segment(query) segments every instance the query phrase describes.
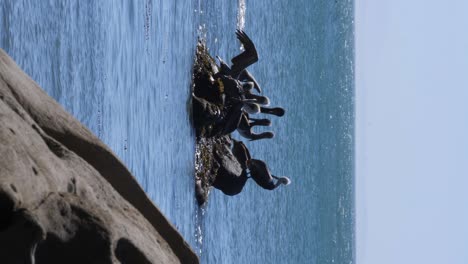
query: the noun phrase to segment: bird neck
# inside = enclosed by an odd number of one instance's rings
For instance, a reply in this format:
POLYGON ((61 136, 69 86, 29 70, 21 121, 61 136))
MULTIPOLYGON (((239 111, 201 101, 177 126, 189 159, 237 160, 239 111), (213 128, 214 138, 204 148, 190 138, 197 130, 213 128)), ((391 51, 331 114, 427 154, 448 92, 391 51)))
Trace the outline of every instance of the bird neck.
POLYGON ((267 119, 255 119, 257 120, 253 120, 250 124, 251 127, 256 126, 269 126, 271 125, 271 121, 267 119))
POLYGON ((275 189, 282 184, 281 181, 278 180, 275 184, 273 189, 275 189))
POLYGON ((256 133, 252 133, 252 140, 257 140, 267 138, 269 137, 266 135, 269 135, 265 132, 257 134, 256 133))

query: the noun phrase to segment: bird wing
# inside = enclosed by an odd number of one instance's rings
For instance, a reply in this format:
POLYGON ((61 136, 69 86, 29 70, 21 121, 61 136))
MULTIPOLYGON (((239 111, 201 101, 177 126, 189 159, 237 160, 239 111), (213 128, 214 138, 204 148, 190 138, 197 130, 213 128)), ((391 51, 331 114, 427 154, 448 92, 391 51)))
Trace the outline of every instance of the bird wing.
POLYGON ((237 30, 236 33, 237 37, 244 47, 244 51, 240 54, 231 59, 232 64, 231 69, 231 75, 236 79, 240 72, 249 66, 258 61, 258 54, 254 44, 253 43, 246 33, 241 30, 237 30))
POLYGON ((251 73, 246 70, 248 69, 244 69, 244 70, 240 72, 239 76, 239 80, 245 81, 246 80, 254 83, 254 88, 260 93, 262 93, 262 90, 258 83, 254 77, 251 73))

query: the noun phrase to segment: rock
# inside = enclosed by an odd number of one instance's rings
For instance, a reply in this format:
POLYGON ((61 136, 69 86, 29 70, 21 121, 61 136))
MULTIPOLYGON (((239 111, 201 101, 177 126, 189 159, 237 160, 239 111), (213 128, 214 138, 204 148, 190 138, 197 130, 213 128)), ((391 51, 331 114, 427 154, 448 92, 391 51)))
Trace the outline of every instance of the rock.
POLYGON ((102 142, 51 98, 15 64, 4 51, 0 49, 0 249, 0 263, 199 263, 198 258, 177 231, 152 202, 125 166, 102 142))

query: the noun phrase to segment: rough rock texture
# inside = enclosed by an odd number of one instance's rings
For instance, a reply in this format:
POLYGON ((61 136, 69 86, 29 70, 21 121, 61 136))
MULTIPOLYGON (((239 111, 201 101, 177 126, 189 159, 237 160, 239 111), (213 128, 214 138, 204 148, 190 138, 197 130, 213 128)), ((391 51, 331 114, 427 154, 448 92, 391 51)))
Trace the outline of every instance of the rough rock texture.
POLYGON ((228 174, 238 176, 242 173, 241 165, 234 156, 231 151, 232 144, 230 135, 220 135, 216 133, 222 130, 222 122, 217 124, 214 120, 222 119, 226 113, 224 105, 222 103, 223 85, 221 81, 213 79, 217 66, 214 60, 210 55, 204 44, 200 42, 197 46, 195 62, 193 68, 193 93, 198 97, 207 101, 208 106, 202 107, 196 100, 192 99, 192 112, 193 122, 197 137, 196 144, 196 158, 195 162, 196 166, 195 170, 196 196, 198 203, 202 205, 207 202, 211 187, 217 176, 223 174, 228 174), (219 109, 222 113, 217 113, 212 109, 219 109))
POLYGON ((198 263, 198 258, 177 231, 150 200, 122 162, 92 133, 68 113, 21 70, 4 51, 0 51, 0 263, 9 263, 198 263))

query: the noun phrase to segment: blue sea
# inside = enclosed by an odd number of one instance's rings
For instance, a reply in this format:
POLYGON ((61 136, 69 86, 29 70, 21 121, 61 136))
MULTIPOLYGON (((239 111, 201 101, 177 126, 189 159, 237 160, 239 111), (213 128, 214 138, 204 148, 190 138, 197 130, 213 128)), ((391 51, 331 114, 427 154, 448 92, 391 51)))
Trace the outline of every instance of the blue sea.
POLYGON ((0 44, 31 77, 65 108, 103 140, 126 164, 152 199, 172 222, 199 255, 202 263, 355 263, 354 198, 354 4, 352 0, 308 0, 286 1, 273 0, 203 1, 146 0, 142 1, 14 0, 0 0, 0 44), (234 35, 236 28, 244 29, 256 45, 261 59, 248 69, 253 73, 274 106, 283 106, 287 111, 283 118, 272 117, 272 129, 276 135, 274 139, 246 142, 254 158, 265 160, 273 174, 289 176, 293 184, 270 191, 258 188, 252 180, 238 196, 229 197, 216 190, 212 190, 207 206, 199 208, 194 198, 195 138, 188 112, 188 100, 191 93, 191 72, 197 40, 204 39, 212 55, 218 55, 227 60, 240 52, 240 46, 234 35))

